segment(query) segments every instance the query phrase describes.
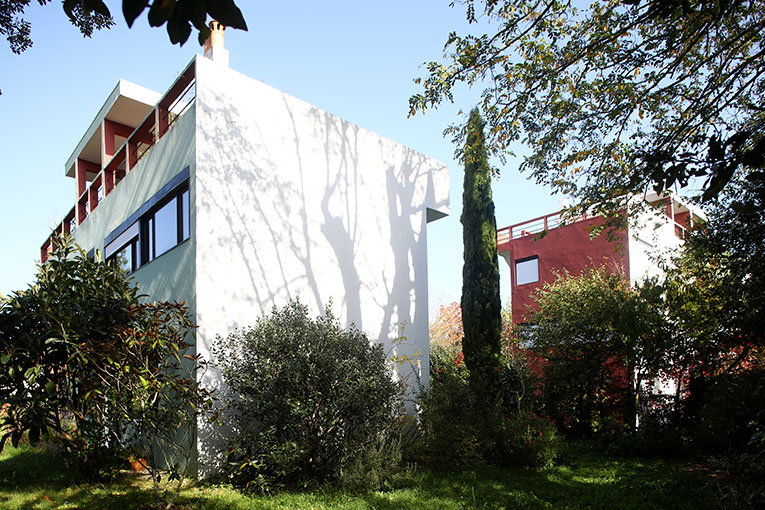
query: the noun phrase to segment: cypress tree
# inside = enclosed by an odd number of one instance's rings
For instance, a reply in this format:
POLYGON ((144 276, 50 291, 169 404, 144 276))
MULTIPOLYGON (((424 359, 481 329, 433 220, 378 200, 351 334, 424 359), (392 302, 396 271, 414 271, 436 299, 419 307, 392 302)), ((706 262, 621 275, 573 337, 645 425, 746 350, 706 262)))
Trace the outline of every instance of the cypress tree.
POLYGON ((464 255, 462 296, 461 300, 464 335, 463 344, 464 359, 471 375, 471 383, 476 391, 490 397, 497 382, 499 373, 501 322, 501 305, 499 291, 499 275, 496 239, 496 224, 491 187, 492 176, 484 139, 484 121, 476 107, 469 113, 468 132, 464 155, 465 164, 462 215, 464 255))

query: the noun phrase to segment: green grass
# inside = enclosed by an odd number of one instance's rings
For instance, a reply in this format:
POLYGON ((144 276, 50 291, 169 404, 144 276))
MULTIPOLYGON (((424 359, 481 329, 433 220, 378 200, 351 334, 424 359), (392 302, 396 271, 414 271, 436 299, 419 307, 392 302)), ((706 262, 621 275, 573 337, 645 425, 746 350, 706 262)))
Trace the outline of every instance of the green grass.
MULTIPOLYGON (((567 464, 544 470, 506 469, 483 467, 456 471, 438 472, 423 469, 399 478, 391 490, 352 494, 331 490, 306 493, 282 493, 272 496, 245 496, 228 487, 198 484, 184 490, 180 503, 188 508, 228 510, 239 509, 440 509, 680 509, 699 510, 720 508, 722 504, 718 497, 724 484, 720 477, 709 471, 678 462, 650 459, 623 459, 603 456, 583 446, 572 449, 567 464)), ((0 509, 127 509, 145 507, 151 500, 149 483, 135 476, 126 475, 108 484, 80 484, 75 482, 50 452, 25 446, 14 449, 8 446, 0 456, 0 509)))

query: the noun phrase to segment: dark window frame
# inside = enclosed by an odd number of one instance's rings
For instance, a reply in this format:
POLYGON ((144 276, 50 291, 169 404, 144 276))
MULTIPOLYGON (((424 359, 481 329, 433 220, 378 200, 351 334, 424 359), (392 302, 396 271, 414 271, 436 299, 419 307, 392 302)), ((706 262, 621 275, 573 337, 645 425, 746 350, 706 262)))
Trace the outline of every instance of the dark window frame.
POLYGON ((191 228, 191 210, 190 197, 189 168, 188 166, 175 176, 104 239, 104 246, 108 247, 129 229, 138 224, 137 233, 116 250, 112 251, 106 262, 112 262, 127 246, 131 244, 131 273, 136 271, 146 264, 168 252, 186 240, 190 238, 191 228), (173 200, 176 200, 176 241, 161 254, 156 255, 156 213, 173 200), (184 211, 184 198, 187 206, 184 211))
POLYGON ((539 282, 540 281, 539 264, 539 255, 532 255, 534 256, 525 257, 520 259, 516 259, 514 267, 515 285, 518 286, 526 285, 539 282), (536 259, 537 263, 536 267, 537 271, 537 275, 536 280, 524 282, 525 283, 518 283, 518 264, 531 261, 536 259))
POLYGON ((140 264, 139 268, 168 252, 188 238, 184 236, 184 223, 188 221, 190 233, 190 218, 184 218, 183 203, 183 195, 189 192, 189 182, 187 180, 177 186, 156 202, 141 216, 140 220, 139 237, 149 242, 141 243, 140 264), (156 214, 175 199, 176 219, 176 239, 174 244, 169 248, 159 254, 156 253, 157 245, 156 233, 157 227, 156 214))

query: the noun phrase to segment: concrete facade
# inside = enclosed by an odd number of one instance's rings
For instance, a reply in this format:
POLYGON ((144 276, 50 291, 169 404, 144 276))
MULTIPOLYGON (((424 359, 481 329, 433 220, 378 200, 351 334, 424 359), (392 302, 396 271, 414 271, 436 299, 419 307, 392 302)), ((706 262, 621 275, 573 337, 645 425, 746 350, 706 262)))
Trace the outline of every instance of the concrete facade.
MULTIPOLYGON (((449 214, 449 173, 445 165, 232 70, 220 62, 197 55, 170 90, 154 104, 137 100, 135 106, 144 113, 115 131, 109 116, 129 104, 116 88, 68 162, 67 173, 77 179, 77 169, 86 169, 90 188, 83 190, 83 176, 77 180, 77 204, 57 229, 73 235, 79 246, 109 258, 123 248, 137 257, 131 276, 148 299, 186 301, 198 326, 194 348, 208 360, 216 337, 252 323, 262 314, 297 297, 318 315, 332 299, 334 313, 349 327, 352 323, 395 354, 412 356, 420 352, 421 365, 413 369, 424 384, 429 380, 428 345, 427 223, 449 214), (158 229, 169 199, 188 189, 188 207, 178 205, 178 242, 162 254, 151 232, 158 229), (116 140, 114 155, 103 152, 105 132, 116 140), (408 341, 394 348, 390 342, 399 336, 402 324, 408 341), (100 140, 102 151, 92 148, 100 140)), ((215 446, 202 430, 197 443, 202 463, 214 458, 215 446)), ((203 384, 219 388, 221 379, 214 370, 205 374, 203 384)), ((50 238, 40 250, 43 262, 52 246, 50 238)))

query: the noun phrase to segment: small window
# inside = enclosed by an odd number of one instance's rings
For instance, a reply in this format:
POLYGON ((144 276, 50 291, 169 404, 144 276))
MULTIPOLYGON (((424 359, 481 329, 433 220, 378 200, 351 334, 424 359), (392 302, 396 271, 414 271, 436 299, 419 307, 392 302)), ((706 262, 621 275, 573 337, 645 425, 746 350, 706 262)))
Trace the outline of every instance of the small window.
POLYGON ((104 249, 107 261, 117 265, 121 267, 128 272, 134 272, 139 266, 140 243, 138 223, 135 223, 125 230, 122 234, 107 245, 104 249))
POLYGON ((540 281, 539 280, 538 255, 533 257, 517 260, 515 264, 516 280, 516 285, 522 285, 540 281))
POLYGON ((130 242, 112 255, 108 260, 117 265, 129 273, 134 272, 138 267, 139 241, 138 237, 136 237, 130 242))
POLYGON ((189 191, 187 188, 182 195, 182 210, 181 215, 182 226, 181 231, 182 235, 181 240, 185 240, 189 238, 190 232, 189 221, 190 217, 189 210, 189 191))

